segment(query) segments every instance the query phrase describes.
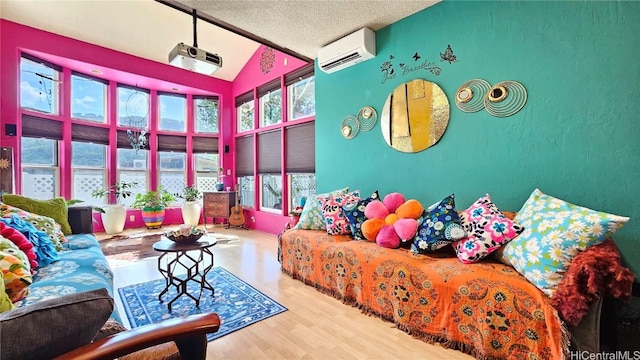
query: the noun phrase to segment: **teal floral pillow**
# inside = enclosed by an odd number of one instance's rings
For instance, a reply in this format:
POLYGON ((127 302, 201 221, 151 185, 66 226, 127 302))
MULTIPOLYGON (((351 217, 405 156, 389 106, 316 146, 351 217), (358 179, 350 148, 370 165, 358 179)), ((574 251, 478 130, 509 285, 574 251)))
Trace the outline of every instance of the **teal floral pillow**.
POLYGON ((530 196, 516 216, 514 222, 521 224, 525 229, 520 235, 504 246, 504 255, 514 268, 548 296, 552 296, 574 257, 580 252, 593 245, 599 244, 612 235, 627 222, 630 218, 610 214, 593 210, 572 204, 545 194, 537 188, 530 196))
POLYGON ((298 223, 295 225, 294 229, 319 230, 326 230, 326 222, 319 202, 314 199, 318 197, 328 197, 334 195, 345 195, 348 191, 348 186, 346 188, 315 196, 313 200, 306 201, 298 223))

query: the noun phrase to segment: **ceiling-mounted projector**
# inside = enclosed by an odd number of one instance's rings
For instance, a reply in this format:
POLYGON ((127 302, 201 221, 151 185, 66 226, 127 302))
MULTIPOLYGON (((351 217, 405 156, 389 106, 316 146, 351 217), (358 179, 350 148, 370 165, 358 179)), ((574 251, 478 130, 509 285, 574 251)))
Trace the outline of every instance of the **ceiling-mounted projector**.
POLYGON ((179 42, 169 54, 169 64, 185 69, 208 75, 216 71, 222 67, 222 59, 219 55, 210 53, 194 46, 190 46, 179 42))

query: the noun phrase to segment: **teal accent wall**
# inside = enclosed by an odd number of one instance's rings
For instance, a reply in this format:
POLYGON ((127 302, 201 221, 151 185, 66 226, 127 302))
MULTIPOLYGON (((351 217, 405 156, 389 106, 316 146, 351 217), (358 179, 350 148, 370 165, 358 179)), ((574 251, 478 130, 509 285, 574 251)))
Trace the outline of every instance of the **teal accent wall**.
POLYGON ((327 74, 316 68, 316 170, 318 191, 322 192, 346 186, 369 193, 377 189, 383 194, 398 191, 429 205, 452 193, 456 194, 457 207, 462 210, 487 192, 501 209, 518 211, 535 187, 567 202, 632 218, 614 237, 627 264, 640 276, 640 63, 640 2, 614 2, 444 1, 376 32, 377 57, 333 74, 327 74), (352 141, 341 137, 340 124, 345 115, 357 113, 362 106, 371 105, 380 113, 389 93, 398 85, 417 78, 436 82, 448 96, 451 112, 448 128, 438 144, 419 153, 405 154, 390 148, 383 139, 379 124, 371 132, 361 132, 352 141), (528 90, 528 101, 520 112, 508 118, 495 118, 485 110, 475 113, 464 113, 455 106, 454 97, 459 86, 472 78, 482 78, 493 84, 505 80, 519 80, 528 90), (438 77, 424 68, 404 74, 399 63, 417 68, 425 59, 442 68, 438 77), (391 60, 396 77, 383 81, 381 65, 391 60), (458 61, 451 64, 439 59, 449 43, 458 61), (413 58, 415 51, 422 57, 416 62, 413 58))

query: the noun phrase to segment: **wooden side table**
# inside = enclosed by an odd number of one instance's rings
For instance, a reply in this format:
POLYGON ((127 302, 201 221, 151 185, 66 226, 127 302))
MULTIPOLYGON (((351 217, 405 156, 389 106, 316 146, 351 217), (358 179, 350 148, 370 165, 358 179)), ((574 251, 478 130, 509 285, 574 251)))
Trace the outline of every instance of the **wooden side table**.
POLYGON ((214 297, 214 290, 210 283, 207 281, 206 276, 213 266, 213 254, 210 248, 216 244, 216 240, 211 239, 201 240, 191 244, 179 244, 167 239, 164 239, 153 244, 153 249, 162 253, 158 259, 158 270, 162 274, 166 281, 166 285, 158 297, 159 301, 163 303, 162 296, 168 292, 171 286, 175 286, 178 293, 168 304, 168 309, 171 313, 172 304, 181 296, 186 295, 196 301, 196 307, 199 307, 200 298, 204 289, 210 290, 214 297), (191 280, 199 284, 199 291, 197 297, 188 292, 188 284, 191 280), (177 276, 177 269, 183 269, 187 271, 186 275, 177 276), (197 256, 187 253, 190 251, 197 252, 197 256), (174 254, 172 258, 169 254, 174 254))
POLYGON ((206 228, 206 219, 209 217, 213 219, 212 222, 214 226, 216 222, 216 218, 228 219, 230 215, 230 209, 235 205, 236 193, 234 192, 220 191, 222 192, 207 192, 203 193, 203 202, 204 222, 206 228))

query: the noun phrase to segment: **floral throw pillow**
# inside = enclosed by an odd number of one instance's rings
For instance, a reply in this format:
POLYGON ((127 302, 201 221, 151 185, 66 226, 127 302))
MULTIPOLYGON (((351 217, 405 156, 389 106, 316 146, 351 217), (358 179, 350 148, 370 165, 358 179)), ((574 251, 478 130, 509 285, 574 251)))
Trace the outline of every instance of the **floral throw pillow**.
POLYGON ((629 220, 629 218, 610 214, 575 205, 543 193, 537 188, 530 196, 513 220, 525 227, 524 231, 516 238, 505 245, 504 254, 514 268, 548 296, 552 296, 574 257, 580 252, 593 245, 599 244, 611 236, 629 220))
POLYGON ((5 291, 13 303, 23 299, 28 294, 28 287, 33 281, 30 269, 29 261, 26 255, 12 242, 6 238, 0 237, 0 270, 3 274, 5 291))
POLYGON ((475 262, 485 257, 500 247, 520 234, 524 230, 521 226, 504 216, 492 201, 489 194, 486 195, 477 200, 468 208, 464 211, 460 213, 460 220, 462 225, 468 236, 459 241, 453 243, 457 256, 461 262, 467 264, 475 262))
MULTIPOLYGON (((298 222, 293 229, 320 230, 326 230, 326 225, 324 217, 318 201, 306 201, 298 222)), ((348 191, 348 187, 327 193, 317 195, 316 197, 325 197, 331 195, 335 195, 346 194, 348 191)))
POLYGON ((377 190, 369 197, 361 200, 356 203, 345 204, 342 208, 344 214, 349 224, 350 229, 354 239, 359 240, 365 240, 361 227, 363 222, 367 219, 364 213, 365 208, 371 201, 379 199, 379 194, 377 190))
POLYGON ((411 245, 411 251, 420 254, 424 254, 441 248, 453 242, 461 239, 465 237, 466 233, 460 223, 460 219, 455 207, 455 195, 451 194, 439 202, 433 205, 423 212, 423 215, 418 220, 418 228, 417 233, 411 245))
POLYGON ((318 196, 317 200, 320 206, 325 220, 327 233, 331 235, 351 234, 351 229, 342 209, 343 206, 352 206, 360 201, 360 192, 357 190, 343 195, 318 196))
POLYGON ((16 214, 21 219, 30 223, 38 230, 45 232, 47 236, 51 239, 57 251, 62 251, 63 247, 61 244, 68 241, 62 232, 60 224, 56 223, 52 218, 28 212, 22 209, 2 203, 0 206, 0 216, 4 218, 9 218, 12 214, 16 214))

